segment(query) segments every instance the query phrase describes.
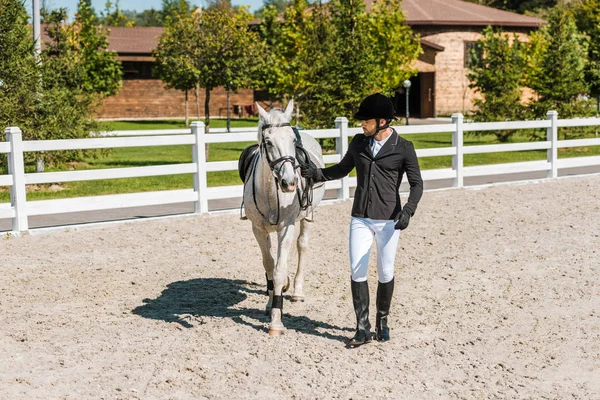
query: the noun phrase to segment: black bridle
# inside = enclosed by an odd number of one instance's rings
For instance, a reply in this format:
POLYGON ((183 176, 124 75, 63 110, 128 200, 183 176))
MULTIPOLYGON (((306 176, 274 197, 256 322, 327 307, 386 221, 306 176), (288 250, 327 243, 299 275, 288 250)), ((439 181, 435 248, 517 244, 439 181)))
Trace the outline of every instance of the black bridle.
MULTIPOLYGON (((296 137, 295 146, 296 152, 302 152, 308 164, 310 158, 303 146, 300 134, 296 127, 292 127, 290 123, 278 123, 276 124, 266 124, 261 127, 260 154, 264 151, 265 158, 272 172, 275 172, 275 167, 281 163, 280 171, 285 162, 290 162, 295 170, 300 168, 303 163, 294 156, 283 156, 275 160, 271 160, 265 144, 264 130, 271 128, 288 126, 292 128, 296 137)), ((310 179, 306 179, 305 189, 302 195, 300 192, 300 184, 297 188, 297 192, 300 208, 303 211, 308 209, 312 204, 314 182, 310 179)), ((260 215, 268 221, 270 220, 259 210, 256 198, 255 178, 252 178, 253 192, 253 200, 260 215)), ((279 188, 277 191, 277 209, 279 209, 279 188)), ((280 216, 278 211, 277 216, 277 221, 273 225, 278 225, 280 216)), ((255 169, 259 158, 257 156, 253 169, 255 169)), ((279 186, 279 180, 276 173, 276 185, 279 186)))
MULTIPOLYGON (((278 169, 280 170, 286 162, 290 162, 295 170, 300 167, 296 164, 296 160, 295 156, 283 156, 275 160, 271 160, 265 144, 264 131, 265 130, 270 128, 291 126, 291 123, 280 123, 278 124, 266 124, 262 126, 261 131, 261 140, 260 147, 261 151, 264 151, 267 162, 270 168, 273 172, 277 164, 281 163, 281 167, 278 169)), ((291 127, 294 131, 296 138, 296 147, 298 147, 298 141, 300 137, 299 133, 295 127, 291 127)))

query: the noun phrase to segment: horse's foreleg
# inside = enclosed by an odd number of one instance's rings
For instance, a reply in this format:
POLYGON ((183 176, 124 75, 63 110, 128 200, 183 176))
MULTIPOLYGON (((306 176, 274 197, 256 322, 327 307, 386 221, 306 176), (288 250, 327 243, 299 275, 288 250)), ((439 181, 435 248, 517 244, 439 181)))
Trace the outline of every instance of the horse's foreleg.
POLYGON ((308 236, 310 223, 303 218, 300 222, 300 233, 297 242, 298 264, 294 282, 294 293, 291 299, 293 301, 304 301, 304 296, 303 286, 304 278, 304 269, 306 262, 306 251, 308 247, 308 236))
POLYGON ((273 272, 274 292, 271 313, 271 323, 269 329, 269 335, 281 335, 284 331, 284 327, 282 322, 283 296, 283 289, 287 282, 287 262, 291 246, 294 240, 294 234, 295 228, 293 223, 278 231, 278 248, 277 261, 273 272))
POLYGON ((252 230, 261 250, 263 265, 267 278, 267 291, 269 298, 266 307, 266 313, 269 314, 271 310, 273 298, 273 280, 274 260, 271 253, 271 241, 269 233, 261 227, 254 224, 253 223, 252 230))

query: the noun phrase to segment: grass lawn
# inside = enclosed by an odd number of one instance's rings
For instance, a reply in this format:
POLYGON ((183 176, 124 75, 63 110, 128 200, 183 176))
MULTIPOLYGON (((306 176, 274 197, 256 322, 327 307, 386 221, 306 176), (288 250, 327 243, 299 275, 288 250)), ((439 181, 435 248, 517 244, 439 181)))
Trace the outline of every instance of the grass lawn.
MULTIPOLYGON (((44 185, 34 188, 28 187, 28 199, 33 200, 113 194, 188 188, 192 188, 192 174, 75 182, 69 182, 56 186, 44 185)), ((91 169, 118 168, 191 162, 191 147, 184 145, 179 146, 126 148, 113 149, 108 155, 98 159, 84 159, 63 169, 91 169)), ((465 155, 465 166, 470 166, 546 159, 546 150, 531 150, 518 152, 465 155)), ((168 129, 185 128, 184 121, 116 121, 110 123, 112 130, 168 129)), ((210 145, 209 161, 237 160, 242 150, 253 142, 244 143, 223 143, 210 145)), ((404 137, 413 142, 417 149, 444 147, 451 147, 451 133, 407 135, 404 137)), ((208 173, 208 186, 217 186, 241 184, 236 170, 208 173)), ((419 161, 422 169, 451 168, 451 155, 443 157, 422 157, 419 161)), ((600 145, 587 148, 560 149, 559 158, 570 157, 600 155, 600 145)), ((493 133, 483 136, 465 135, 464 141, 466 146, 499 143, 493 133)), ((231 119, 231 127, 256 127, 257 119, 231 119)), ((9 201, 8 187, 0 187, 0 203, 9 201)), ((225 127, 226 121, 221 119, 211 119, 211 127, 225 127)), ((512 137, 511 143, 529 141, 524 133, 512 137)), ((33 165, 27 167, 27 172, 33 172, 33 165)), ((62 169, 47 169, 52 172, 62 169)), ((596 137, 591 132, 588 137, 596 137)))

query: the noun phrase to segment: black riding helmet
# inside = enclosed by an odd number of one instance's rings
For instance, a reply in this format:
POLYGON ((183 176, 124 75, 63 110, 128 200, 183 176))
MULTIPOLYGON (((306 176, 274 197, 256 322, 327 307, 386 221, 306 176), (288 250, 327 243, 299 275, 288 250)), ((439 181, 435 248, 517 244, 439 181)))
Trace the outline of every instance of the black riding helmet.
POLYGON ((394 112, 393 105, 390 99, 386 96, 380 93, 375 93, 366 97, 361 103, 358 111, 354 114, 354 118, 361 120, 377 119, 394 120, 396 119, 394 112))
POLYGON ((393 105, 390 99, 386 96, 380 93, 374 93, 374 94, 367 96, 360 104, 358 112, 354 114, 354 118, 361 120, 365 120, 376 119, 376 133, 389 127, 391 120, 395 120, 393 105), (379 125, 381 119, 385 119, 386 123, 382 126, 379 125))

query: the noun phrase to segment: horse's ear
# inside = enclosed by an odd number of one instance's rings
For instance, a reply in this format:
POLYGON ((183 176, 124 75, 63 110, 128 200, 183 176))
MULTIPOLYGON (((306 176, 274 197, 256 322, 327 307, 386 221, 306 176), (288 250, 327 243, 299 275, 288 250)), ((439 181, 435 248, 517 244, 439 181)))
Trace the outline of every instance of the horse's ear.
POLYGON ((291 99, 288 104, 285 110, 284 114, 287 120, 288 122, 289 120, 290 122, 293 111, 293 99, 291 99))
POLYGON ((265 121, 267 121, 268 117, 268 113, 256 102, 255 104, 256 104, 259 114, 260 117, 265 121))

